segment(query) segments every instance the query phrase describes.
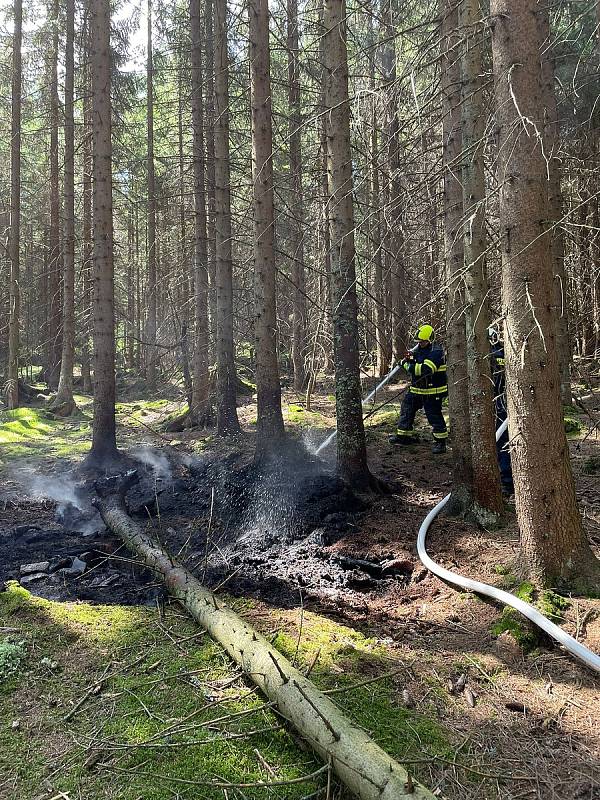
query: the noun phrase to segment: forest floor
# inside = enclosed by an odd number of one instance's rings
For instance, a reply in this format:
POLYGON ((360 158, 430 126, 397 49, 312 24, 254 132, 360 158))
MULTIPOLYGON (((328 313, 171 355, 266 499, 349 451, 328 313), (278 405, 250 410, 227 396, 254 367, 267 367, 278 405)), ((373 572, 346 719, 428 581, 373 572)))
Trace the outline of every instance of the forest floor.
MULTIPOLYGON (((181 408, 176 401, 132 399, 118 407, 121 446, 140 461, 142 484, 129 498, 131 510, 210 585, 228 593, 234 605, 290 657, 312 669, 311 675, 322 688, 344 688, 335 696, 347 713, 441 798, 598 800, 600 796, 600 688, 591 673, 494 604, 451 589, 423 569, 416 555, 416 533, 424 515, 449 489, 451 456, 433 457, 425 429, 422 444, 401 450, 386 443, 395 426, 397 400, 367 420, 371 469, 393 489, 383 496, 357 497, 336 481, 330 454, 318 461, 313 450, 334 424, 334 400, 324 392, 314 397, 310 413, 296 396, 286 391, 284 409, 292 440, 285 458, 257 470, 252 463, 256 409, 250 398, 239 406, 244 435, 221 441, 209 430, 167 435, 161 424, 181 408)), ((231 785, 295 780, 319 767, 240 676, 218 646, 203 637, 98 522, 70 470, 89 447, 88 398, 81 398, 82 417, 55 421, 36 408, 0 416, 0 579, 17 581, 0 594, 0 797, 30 800, 212 798, 326 798, 323 777, 264 789, 231 785), (200 707, 192 726, 185 718, 200 707)), ((600 653, 600 600, 542 595, 518 579, 518 534, 510 505, 505 528, 488 532, 448 517, 435 524, 429 537, 429 553, 445 567, 522 594, 553 610, 566 630, 600 653)), ((571 449, 579 499, 592 546, 600 547, 600 435, 600 392, 586 398, 585 411, 569 409, 571 449)), ((400 387, 392 387, 382 397, 393 400, 400 387)))

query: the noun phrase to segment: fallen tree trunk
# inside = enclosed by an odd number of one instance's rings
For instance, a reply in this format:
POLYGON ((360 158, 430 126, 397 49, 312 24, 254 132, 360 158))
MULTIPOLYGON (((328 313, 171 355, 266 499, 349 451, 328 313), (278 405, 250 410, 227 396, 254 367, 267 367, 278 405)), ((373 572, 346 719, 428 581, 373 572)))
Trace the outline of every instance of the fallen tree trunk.
POLYGON ((250 679, 274 702, 279 712, 332 768, 342 782, 359 800, 397 800, 408 796, 416 800, 433 799, 433 794, 412 780, 405 769, 387 754, 362 730, 351 723, 334 703, 321 692, 260 634, 238 615, 225 606, 184 567, 173 558, 128 515, 124 499, 125 492, 138 479, 134 471, 125 475, 101 480, 95 484, 100 499, 95 502, 105 523, 151 569, 161 577, 171 596, 178 600, 210 635, 219 642, 250 679))

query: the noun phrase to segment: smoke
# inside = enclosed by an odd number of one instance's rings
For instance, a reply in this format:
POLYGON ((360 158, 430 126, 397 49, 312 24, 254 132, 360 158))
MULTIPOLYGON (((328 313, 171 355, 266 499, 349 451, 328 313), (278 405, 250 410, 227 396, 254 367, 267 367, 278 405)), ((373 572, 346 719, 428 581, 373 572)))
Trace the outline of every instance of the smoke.
POLYGON ((40 475, 30 468, 23 468, 15 473, 15 478, 26 495, 34 500, 51 500, 57 503, 56 514, 56 520, 68 530, 82 533, 84 535, 92 535, 104 529, 105 527, 97 510, 92 507, 89 493, 82 484, 78 484, 70 473, 57 476, 40 475))
POLYGON ((153 472, 156 480, 165 483, 170 483, 172 480, 172 470, 168 458, 163 454, 147 445, 143 445, 131 451, 132 458, 140 462, 146 467, 153 472))
POLYGON ((59 507, 70 505, 83 512, 90 507, 89 499, 83 487, 77 485, 69 475, 54 477, 36 474, 32 469, 22 469, 16 475, 17 481, 31 499, 40 500, 46 499, 55 501, 59 507))

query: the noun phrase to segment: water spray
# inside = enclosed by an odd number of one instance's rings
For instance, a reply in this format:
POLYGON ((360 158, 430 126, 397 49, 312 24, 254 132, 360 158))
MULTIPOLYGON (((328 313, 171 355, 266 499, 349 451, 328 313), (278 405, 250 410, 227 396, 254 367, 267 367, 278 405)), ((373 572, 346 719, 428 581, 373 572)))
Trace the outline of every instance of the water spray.
MULTIPOLYGON (((396 365, 362 401, 362 407, 366 406, 376 395, 401 369, 401 365, 396 365)), ((331 444, 337 435, 337 426, 332 433, 325 439, 315 452, 316 456, 323 450, 331 444)), ((387 403, 384 403, 381 407, 387 403)))

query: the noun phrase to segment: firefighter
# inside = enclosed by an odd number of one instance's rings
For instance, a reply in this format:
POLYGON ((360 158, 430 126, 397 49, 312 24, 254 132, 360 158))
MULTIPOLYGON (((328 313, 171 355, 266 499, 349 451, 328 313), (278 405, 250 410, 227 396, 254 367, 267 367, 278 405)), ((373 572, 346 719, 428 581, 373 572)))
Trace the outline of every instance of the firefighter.
MULTIPOLYGON (((505 357, 503 341, 497 329, 492 327, 487 330, 491 349, 490 353, 491 369, 494 386, 494 397, 496 424, 496 431, 507 417, 505 369, 505 357)), ((504 495, 509 496, 514 493, 514 488, 509 443, 508 431, 507 429, 496 443, 501 479, 502 491, 504 495)))
POLYGON ((435 334, 431 325, 425 324, 419 327, 416 337, 417 345, 407 353, 401 364, 411 377, 411 385, 403 400, 396 434, 389 437, 389 441, 394 444, 404 445, 417 442, 413 426, 416 412, 423 407, 433 431, 434 443, 432 449, 433 454, 445 453, 448 433, 442 410, 442 401, 447 395, 446 363, 442 347, 434 343, 435 334))

